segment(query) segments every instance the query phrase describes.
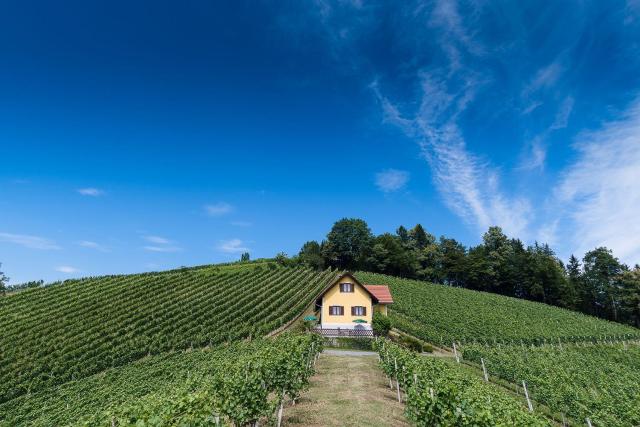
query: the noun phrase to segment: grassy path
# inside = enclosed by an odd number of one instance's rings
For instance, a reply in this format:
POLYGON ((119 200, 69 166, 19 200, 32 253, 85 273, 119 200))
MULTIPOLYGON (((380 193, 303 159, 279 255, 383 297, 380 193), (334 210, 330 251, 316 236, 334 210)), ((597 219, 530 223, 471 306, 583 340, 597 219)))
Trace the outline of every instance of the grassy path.
POLYGON ((404 405, 397 402, 395 393, 389 389, 388 383, 379 367, 375 356, 350 356, 322 354, 316 366, 317 373, 311 380, 310 389, 302 395, 297 405, 285 408, 283 426, 346 426, 373 426, 409 426, 403 414, 404 405))

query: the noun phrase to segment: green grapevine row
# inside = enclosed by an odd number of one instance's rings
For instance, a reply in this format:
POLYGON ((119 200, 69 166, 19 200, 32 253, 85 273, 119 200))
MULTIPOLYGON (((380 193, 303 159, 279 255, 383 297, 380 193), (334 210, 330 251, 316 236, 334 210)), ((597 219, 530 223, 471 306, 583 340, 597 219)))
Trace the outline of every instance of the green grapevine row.
POLYGON ((0 346, 3 362, 0 366, 0 402, 73 380, 77 380, 112 367, 125 365, 146 356, 170 351, 216 345, 223 342, 264 335, 297 316, 318 292, 335 278, 335 273, 329 270, 321 272, 300 268, 284 268, 271 264, 249 264, 241 268, 203 268, 161 273, 90 278, 66 282, 48 287, 22 291, 0 299, 0 346))
POLYGON ((487 293, 376 274, 360 272, 355 275, 365 283, 389 284, 395 302, 391 307, 391 316, 394 326, 432 343, 450 347, 453 341, 486 343, 490 344, 507 343, 543 344, 550 342, 571 342, 640 339, 640 330, 627 326, 602 320, 567 310, 538 303, 487 293))
POLYGON ((381 367, 392 383, 406 394, 406 412, 409 419, 417 426, 473 426, 477 427, 525 425, 530 426, 548 426, 552 424, 540 415, 528 412, 522 402, 491 384, 484 382, 474 375, 466 372, 446 361, 419 355, 403 348, 387 340, 375 340, 374 346, 379 354, 381 367))
POLYGON ((296 398, 307 385, 309 376, 313 373, 315 356, 321 351, 322 341, 318 336, 284 334, 274 339, 261 339, 250 342, 239 342, 212 350, 184 351, 150 357, 123 367, 113 368, 102 373, 35 393, 22 396, 0 405, 0 426, 28 425, 33 426, 81 425, 88 426, 163 425, 215 425, 216 416, 220 425, 234 424, 239 425, 261 419, 274 419, 284 398, 296 398))
POLYGON ((479 345, 463 346, 463 358, 480 364, 482 358, 489 373, 515 383, 526 381, 530 392, 535 399, 557 412, 563 413, 585 425, 588 417, 594 426, 623 426, 640 425, 640 347, 636 344, 613 344, 547 346, 543 347, 511 346, 491 347, 479 345))

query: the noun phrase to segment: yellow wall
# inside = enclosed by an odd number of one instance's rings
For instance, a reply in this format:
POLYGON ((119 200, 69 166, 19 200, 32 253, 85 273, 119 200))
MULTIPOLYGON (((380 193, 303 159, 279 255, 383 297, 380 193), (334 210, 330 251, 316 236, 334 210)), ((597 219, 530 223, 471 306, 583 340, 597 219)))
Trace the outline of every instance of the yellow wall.
POLYGON ((322 304, 322 310, 321 319, 323 325, 332 324, 341 324, 358 325, 352 321, 356 319, 362 319, 366 320, 368 325, 371 325, 372 315, 372 302, 370 294, 358 284, 346 277, 342 279, 338 282, 324 294, 322 304), (362 306, 366 307, 366 316, 351 316, 351 306, 362 306), (335 316, 329 315, 329 306, 344 306, 344 316, 335 316), (340 293, 340 283, 354 283, 354 293, 340 293))
POLYGON ((374 309, 375 309, 376 312, 379 312, 384 315, 387 315, 387 305, 385 304, 377 304, 374 309))

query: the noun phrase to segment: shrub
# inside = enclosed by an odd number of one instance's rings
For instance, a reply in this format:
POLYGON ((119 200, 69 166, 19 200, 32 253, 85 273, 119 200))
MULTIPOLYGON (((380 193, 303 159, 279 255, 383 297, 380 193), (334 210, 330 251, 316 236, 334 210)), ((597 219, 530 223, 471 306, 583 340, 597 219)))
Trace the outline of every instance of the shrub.
POLYGON ((392 340, 403 347, 416 352, 427 352, 429 353, 433 352, 433 347, 431 344, 425 343, 420 340, 408 335, 401 333, 401 334, 390 336, 392 340))
POLYGON ((387 335, 391 328, 391 320, 385 315, 378 312, 374 312, 372 320, 372 328, 375 334, 381 336, 387 336, 387 335))

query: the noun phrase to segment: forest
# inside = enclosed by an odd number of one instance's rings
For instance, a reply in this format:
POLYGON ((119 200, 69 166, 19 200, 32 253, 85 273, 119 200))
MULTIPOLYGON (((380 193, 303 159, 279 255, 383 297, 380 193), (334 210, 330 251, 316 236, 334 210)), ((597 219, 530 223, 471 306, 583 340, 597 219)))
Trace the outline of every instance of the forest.
POLYGON ((565 264, 548 244, 536 243, 526 246, 520 239, 506 236, 500 227, 491 227, 482 235, 482 244, 468 248, 454 239, 444 236, 437 238, 418 224, 409 229, 399 226, 395 233, 373 234, 364 219, 345 218, 336 222, 322 242, 310 241, 304 243, 298 255, 291 258, 278 254, 279 262, 302 263, 317 269, 329 267, 347 270, 377 272, 399 277, 422 280, 445 285, 465 288, 546 303, 614 321, 640 327, 640 265, 629 267, 617 259, 611 250, 605 247, 597 247, 583 255, 581 260, 572 255, 565 264))

